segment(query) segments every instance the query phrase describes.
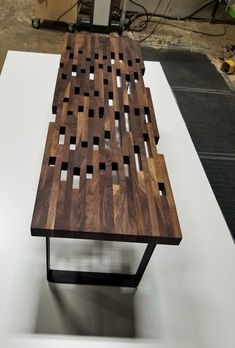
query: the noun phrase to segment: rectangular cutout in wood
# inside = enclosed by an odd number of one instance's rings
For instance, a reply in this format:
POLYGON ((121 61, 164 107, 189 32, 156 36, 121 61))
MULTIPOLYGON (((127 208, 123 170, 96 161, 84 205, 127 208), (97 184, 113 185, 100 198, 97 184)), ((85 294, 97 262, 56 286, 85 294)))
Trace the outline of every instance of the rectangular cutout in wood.
POLYGON ((119 184, 118 168, 118 163, 114 162, 112 162, 112 184, 115 185, 119 184))
POLYGON ((99 170, 102 171, 106 170, 106 164, 104 162, 100 162, 99 165, 99 170))
POLYGON ((129 177, 130 167, 130 161, 129 156, 125 156, 123 157, 124 167, 124 173, 125 177, 129 177))
POLYGON ((137 83, 139 79, 139 75, 138 72, 134 72, 134 79, 135 83, 137 83))
POLYGON ((48 165, 52 167, 54 167, 56 162, 56 157, 52 156, 49 157, 48 165))
POLYGON ((111 64, 115 64, 115 52, 111 52, 111 64))
POLYGON ((146 107, 145 105, 144 109, 145 117, 145 121, 146 123, 150 123, 151 121, 150 112, 149 107, 146 107))
POLYGON ((94 80, 94 66, 90 66, 90 71, 89 78, 90 80, 94 80))
POLYGON ((73 179, 72 188, 75 189, 79 189, 80 187, 80 169, 79 167, 75 167, 73 170, 73 179))
POLYGON ((116 79, 117 87, 120 88, 122 87, 122 81, 120 69, 117 69, 116 72, 116 79))
POLYGON ((75 87, 74 89, 74 93, 75 95, 79 95, 80 91, 80 88, 79 87, 75 87))
POLYGON ((110 149, 110 131, 105 130, 107 131, 104 132, 105 144, 105 149, 110 149))
POLYGON ((118 147, 121 147, 121 138, 120 123, 120 114, 119 112, 115 112, 115 129, 116 143, 118 147))
POLYGON ((99 118, 103 118, 104 114, 104 107, 99 107, 99 118))
POLYGON ((113 92, 109 92, 108 97, 109 97, 108 104, 109 106, 113 106, 113 92))
POLYGON ((140 147, 137 145, 134 146, 135 162, 137 171, 141 171, 143 170, 142 165, 142 163, 140 153, 140 147))
POLYGON ((166 196, 166 192, 164 183, 163 182, 159 182, 158 185, 159 194, 161 197, 166 196))
POLYGON ((119 53, 119 62, 123 62, 123 53, 119 53))
POLYGON ((60 180, 63 181, 67 181, 68 167, 68 163, 66 162, 62 162, 61 165, 61 169, 60 180))
POLYGON ((122 87, 122 81, 121 76, 116 76, 116 79, 117 87, 120 88, 122 87))
POLYGON ((70 139, 70 148, 69 146, 70 150, 76 150, 76 137, 75 136, 71 136, 70 139))
POLYGON ((59 130, 59 145, 64 145, 65 140, 65 136, 66 128, 67 127, 61 126, 59 130))
POLYGON ((74 77, 78 76, 77 75, 77 65, 72 64, 74 65, 72 65, 72 70, 71 75, 74 77))
POLYGON ((144 144, 146 155, 147 158, 152 157, 152 153, 149 140, 149 137, 147 133, 145 133, 143 134, 144 144))
POLYGON ((87 165, 86 174, 86 179, 92 179, 93 175, 93 166, 91 165, 87 165))
POLYGON ((128 95, 131 95, 132 93, 132 87, 130 82, 126 82, 126 90, 128 95))
POLYGON ((140 109, 138 108, 134 108, 134 112, 136 116, 140 116, 140 109))
POLYGON ((155 146, 157 153, 158 151, 157 146, 159 138, 159 137, 154 136, 156 137, 154 137, 155 141, 155 146))
POLYGON ((130 132, 129 116, 129 107, 128 105, 124 105, 124 113, 125 123, 125 127, 127 132, 130 132))
POLYGON ((94 116, 94 109, 89 109, 88 112, 88 116, 93 118, 94 116))
POLYGON ((95 136, 93 138, 93 149, 94 151, 98 151, 99 149, 99 137, 95 136))

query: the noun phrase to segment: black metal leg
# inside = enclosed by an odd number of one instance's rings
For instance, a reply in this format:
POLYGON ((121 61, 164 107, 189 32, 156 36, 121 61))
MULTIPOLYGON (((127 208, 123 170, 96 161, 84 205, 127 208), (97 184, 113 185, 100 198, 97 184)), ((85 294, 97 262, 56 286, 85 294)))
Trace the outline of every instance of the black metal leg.
POLYGON ((46 257, 47 275, 47 279, 49 282, 71 284, 101 285, 127 287, 137 287, 142 277, 154 250, 157 243, 153 242, 149 243, 146 248, 138 268, 136 274, 109 273, 96 272, 92 272, 60 270, 54 270, 50 268, 50 238, 46 236, 46 257))
POLYGON ((137 287, 144 273, 149 261, 154 250, 156 245, 157 244, 152 242, 148 244, 146 248, 143 256, 140 263, 135 276, 136 281, 136 285, 137 287))
POLYGON ((50 262, 50 238, 48 237, 46 237, 46 259, 47 275, 47 279, 49 282, 49 278, 50 262))

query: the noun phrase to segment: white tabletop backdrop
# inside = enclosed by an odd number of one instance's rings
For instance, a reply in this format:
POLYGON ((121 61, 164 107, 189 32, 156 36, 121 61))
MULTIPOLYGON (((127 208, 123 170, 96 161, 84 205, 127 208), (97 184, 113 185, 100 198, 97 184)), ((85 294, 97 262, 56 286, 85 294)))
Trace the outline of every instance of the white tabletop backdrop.
POLYGON ((31 347, 57 347, 114 348, 119 347, 148 348, 152 347, 171 348, 209 348, 233 347, 235 343, 235 247, 229 232, 202 167, 173 95, 159 62, 146 62, 145 84, 151 88, 160 133, 159 152, 164 153, 175 199, 183 235, 183 239, 180 246, 157 246, 137 291, 117 288, 63 285, 49 286, 45 278, 45 242, 43 238, 30 237, 30 225, 47 131, 48 123, 52 118, 51 107, 59 60, 59 55, 16 52, 9 51, 7 56, 0 80, 0 299, 0 348, 31 347))

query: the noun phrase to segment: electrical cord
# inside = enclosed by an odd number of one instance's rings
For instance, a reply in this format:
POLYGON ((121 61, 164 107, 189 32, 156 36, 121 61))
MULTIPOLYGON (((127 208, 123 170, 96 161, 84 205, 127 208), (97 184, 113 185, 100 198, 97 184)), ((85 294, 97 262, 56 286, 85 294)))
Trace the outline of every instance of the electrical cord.
POLYGON ((192 29, 181 27, 183 26, 179 26, 172 23, 165 22, 164 25, 168 25, 179 29, 195 33, 201 34, 207 36, 215 37, 224 36, 226 34, 227 28, 224 24, 224 31, 221 33, 216 34, 207 32, 200 31, 192 29))
MULTIPOLYGON (((213 33, 205 32, 198 30, 187 28, 167 22, 162 23, 165 25, 167 25, 183 30, 199 34, 212 37, 220 37, 225 35, 227 30, 225 23, 224 24, 224 29, 222 33, 213 33)), ((151 33, 146 37, 139 41, 141 42, 145 40, 151 36, 155 31, 161 22, 163 18, 162 16, 160 19, 160 21, 158 21, 151 33)), ((164 15, 166 12, 167 8, 168 9, 171 2, 171 0, 164 12, 164 15)), ((155 21, 154 21, 150 19, 150 22, 157 22, 155 21)), ((225 18, 224 19, 225 21, 225 18)))
MULTIPOLYGON (((149 23, 151 21, 154 16, 157 12, 160 6, 161 2, 161 0, 159 0, 157 5, 154 11, 151 16, 150 16, 148 20, 149 20, 149 23)), ((144 20, 140 22, 140 26, 142 26, 142 22, 146 22, 147 19, 144 20)))
MULTIPOLYGON (((217 0, 208 0, 202 4, 190 13, 189 14, 182 17, 178 17, 166 15, 165 13, 161 15, 162 14, 154 14, 148 13, 149 18, 151 16, 161 17, 165 19, 176 20, 184 20, 189 19, 195 15, 203 9, 216 1, 217 0)), ((128 23, 129 28, 131 24, 138 18, 145 16, 146 14, 145 15, 141 14, 138 14, 131 23, 128 23)))
POLYGON ((172 2, 172 0, 169 0, 169 1, 164 11, 163 15, 154 27, 152 31, 145 37, 143 39, 139 40, 139 42, 143 42, 144 41, 153 35, 153 34, 161 23, 164 18, 163 16, 165 15, 172 2))
MULTIPOLYGON (((143 9, 145 13, 146 17, 146 21, 143 27, 139 29, 135 29, 132 31, 137 31, 139 32, 145 29, 147 26, 149 22, 149 18, 146 8, 142 5, 132 0, 129 0, 131 3, 143 9)), ((129 28, 131 24, 132 23, 130 23, 129 28)))
POLYGON ((154 11, 151 15, 150 14, 148 18, 146 15, 146 19, 141 21, 139 24, 139 28, 132 28, 130 27, 131 23, 135 21, 136 18, 138 18, 138 14, 137 17, 132 21, 129 20, 129 22, 126 29, 127 29, 127 28, 133 32, 140 32, 144 30, 147 26, 149 22, 150 22, 154 15, 158 10, 161 2, 161 0, 159 0, 157 5, 154 11))
POLYGON ((56 21, 58 21, 56 22, 60 21, 61 18, 69 12, 76 6, 78 6, 81 2, 82 4, 82 0, 78 0, 77 2, 76 0, 76 3, 64 12, 58 17, 56 21))

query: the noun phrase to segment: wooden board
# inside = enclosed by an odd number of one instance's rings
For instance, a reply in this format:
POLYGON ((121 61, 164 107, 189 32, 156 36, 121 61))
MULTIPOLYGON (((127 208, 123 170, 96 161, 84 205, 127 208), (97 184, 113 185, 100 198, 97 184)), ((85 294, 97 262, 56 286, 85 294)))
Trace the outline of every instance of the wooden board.
MULTIPOLYGON (((74 0, 59 0, 61 1, 55 0, 36 0, 35 9, 35 17, 44 20, 42 19, 48 20, 52 20, 56 21, 63 13, 69 9, 74 5, 76 1, 74 0)), ((61 17, 61 21, 69 23, 76 23, 77 19, 77 6, 73 8, 67 13, 61 17)))
POLYGON ((159 138, 158 130, 150 92, 144 85, 143 76, 145 70, 140 46, 137 42, 127 38, 99 36, 94 34, 67 34, 62 53, 52 108, 56 116, 55 123, 50 123, 31 228, 32 235, 147 242, 153 240, 159 243, 178 244, 182 238, 176 210, 163 155, 158 154, 156 146, 159 138))

